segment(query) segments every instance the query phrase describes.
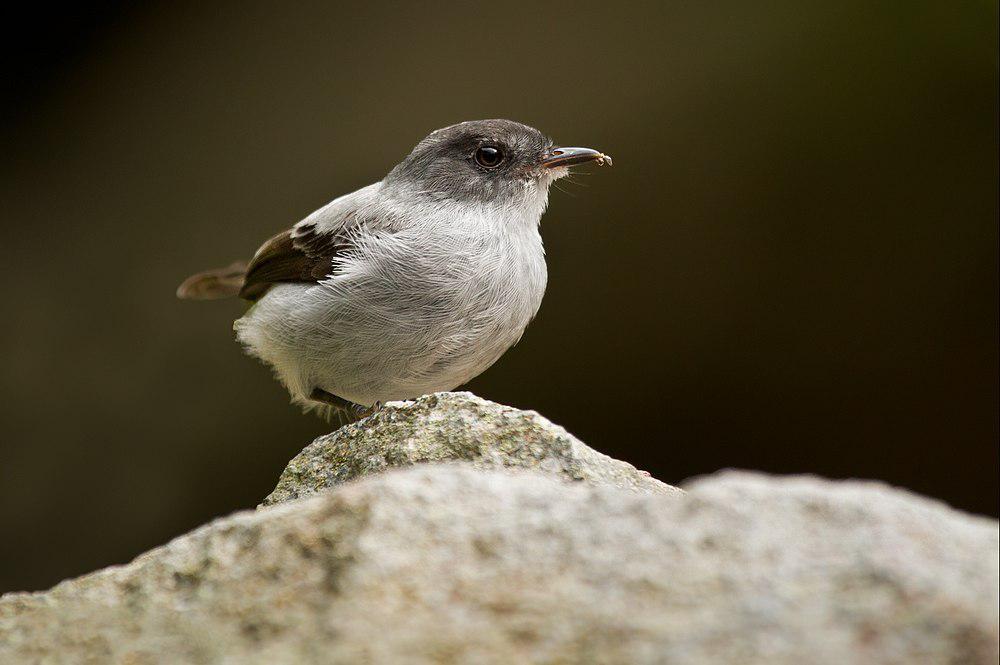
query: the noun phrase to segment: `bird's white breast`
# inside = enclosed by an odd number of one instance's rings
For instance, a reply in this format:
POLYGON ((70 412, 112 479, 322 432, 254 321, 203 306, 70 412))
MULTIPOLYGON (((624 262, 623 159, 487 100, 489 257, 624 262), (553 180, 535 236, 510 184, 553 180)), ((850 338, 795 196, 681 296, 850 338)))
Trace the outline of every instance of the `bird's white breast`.
POLYGON ((547 277, 538 221, 545 206, 544 196, 536 205, 486 208, 443 201, 423 203, 421 210, 406 202, 383 201, 385 214, 402 215, 413 221, 398 231, 370 232, 363 225, 350 234, 352 249, 336 260, 330 277, 317 285, 279 285, 272 288, 239 324, 240 338, 254 354, 269 362, 297 398, 303 401, 314 386, 359 404, 411 397, 458 386, 485 370, 517 341, 541 304, 547 277))

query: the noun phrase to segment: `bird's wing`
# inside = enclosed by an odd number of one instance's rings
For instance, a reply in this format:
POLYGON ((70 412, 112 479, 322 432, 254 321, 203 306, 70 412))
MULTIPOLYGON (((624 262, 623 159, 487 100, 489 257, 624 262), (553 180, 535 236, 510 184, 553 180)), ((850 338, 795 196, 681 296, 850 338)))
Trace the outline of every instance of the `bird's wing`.
POLYGON ((320 209, 291 228, 272 237, 260 247, 249 264, 239 296, 249 300, 258 300, 274 283, 298 282, 302 283, 319 282, 331 274, 335 257, 351 247, 351 236, 369 230, 392 230, 394 225, 388 215, 375 213, 370 204, 375 194, 374 186, 370 186, 334 201, 320 209))
POLYGON ((273 283, 290 282, 318 282, 331 273, 333 259, 336 255, 337 249, 333 246, 330 251, 311 251, 308 245, 297 242, 294 228, 282 232, 269 239, 256 253, 248 267, 239 296, 249 300, 257 300, 273 283))

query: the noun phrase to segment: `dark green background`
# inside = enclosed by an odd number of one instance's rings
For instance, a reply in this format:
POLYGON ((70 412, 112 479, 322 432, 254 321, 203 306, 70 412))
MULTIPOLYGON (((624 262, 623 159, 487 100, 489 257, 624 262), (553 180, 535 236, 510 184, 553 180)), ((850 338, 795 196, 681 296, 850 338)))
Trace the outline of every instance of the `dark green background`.
POLYGON ((188 273, 249 256, 262 240, 338 195, 378 179, 431 129, 467 119, 507 116, 538 127, 563 142, 608 150, 616 164, 554 191, 543 225, 551 275, 546 301, 521 343, 469 387, 486 398, 540 411, 594 447, 672 482, 725 467, 883 479, 976 512, 997 514, 997 202, 997 2, 795 2, 493 3, 489 5, 169 3, 64 15, 43 9, 7 27, 11 70, 3 131, 0 368, 0 590, 31 589, 131 557, 220 514, 255 505, 272 487, 285 462, 328 426, 298 413, 267 369, 241 354, 230 330, 241 304, 178 302, 173 289, 188 273))

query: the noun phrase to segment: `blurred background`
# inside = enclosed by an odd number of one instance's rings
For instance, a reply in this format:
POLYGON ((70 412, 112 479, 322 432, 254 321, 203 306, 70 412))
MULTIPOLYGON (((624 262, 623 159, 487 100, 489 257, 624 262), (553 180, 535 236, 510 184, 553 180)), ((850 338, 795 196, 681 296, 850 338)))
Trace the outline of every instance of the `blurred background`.
POLYGON ((336 196, 377 180, 430 130, 469 118, 508 117, 538 127, 563 143, 597 147, 614 155, 615 165, 555 190, 542 225, 551 272, 546 300, 520 344, 467 388, 489 399, 541 412, 596 448, 673 483, 725 467, 878 479, 932 496, 971 512, 998 514, 998 261, 997 2, 789 2, 497 3, 481 6, 383 3, 335 4, 140 2, 56 11, 39 6, 4 24, 8 99, 2 106, 0 404, 0 591, 46 588, 63 578, 129 559, 216 516, 253 506, 272 489, 286 462, 329 425, 299 413, 267 369, 241 353, 230 328, 242 304, 177 302, 173 290, 187 274, 250 256, 260 242, 336 196))

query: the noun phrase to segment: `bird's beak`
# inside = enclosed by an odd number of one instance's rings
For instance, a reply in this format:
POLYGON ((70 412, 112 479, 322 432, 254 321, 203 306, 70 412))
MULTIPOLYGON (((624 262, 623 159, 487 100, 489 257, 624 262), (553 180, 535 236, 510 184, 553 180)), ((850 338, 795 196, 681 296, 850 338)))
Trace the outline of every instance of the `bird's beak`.
POLYGON ((578 147, 557 147, 549 150, 540 163, 541 167, 548 168, 564 167, 594 161, 600 166, 613 164, 610 156, 590 148, 578 147))

